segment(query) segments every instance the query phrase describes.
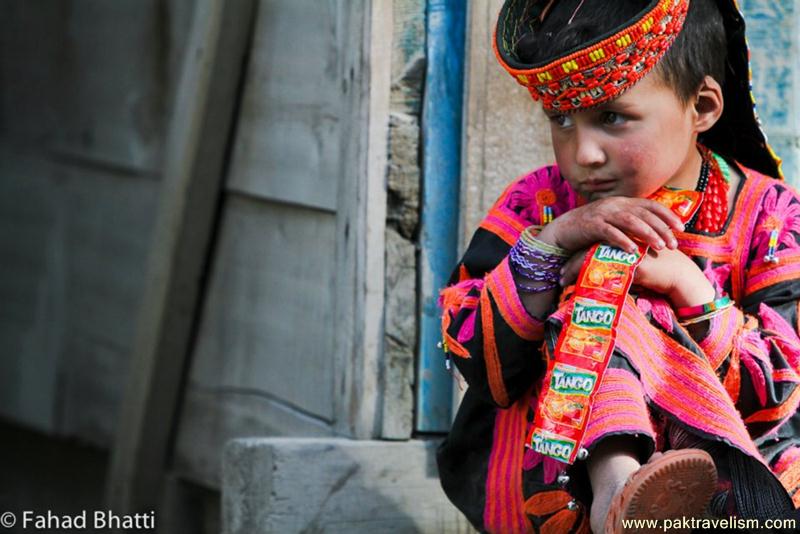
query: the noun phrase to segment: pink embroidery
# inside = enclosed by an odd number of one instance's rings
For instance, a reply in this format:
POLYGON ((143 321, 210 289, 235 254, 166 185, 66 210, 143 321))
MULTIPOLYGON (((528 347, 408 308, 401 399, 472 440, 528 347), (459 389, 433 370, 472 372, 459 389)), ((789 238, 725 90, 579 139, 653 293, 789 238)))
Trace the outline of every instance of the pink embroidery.
POLYGON ((531 224, 541 224, 541 208, 536 199, 537 191, 550 190, 555 193, 556 201, 552 206, 554 218, 575 207, 577 200, 577 194, 561 176, 557 166, 547 166, 539 169, 519 180, 511 190, 506 203, 506 208, 517 214, 531 224))
POLYGON ((474 336, 475 312, 478 302, 478 298, 467 298, 467 296, 472 289, 482 290, 484 286, 484 280, 480 279, 468 279, 443 289, 440 293, 438 303, 439 307, 443 309, 445 313, 450 313, 453 318, 463 309, 469 309, 473 311, 462 324, 456 338, 459 343, 464 343, 470 340, 474 336))
POLYGON ((457 341, 462 344, 467 342, 474 337, 474 327, 475 323, 476 313, 472 313, 462 324, 457 335, 457 341))
POLYGON ((744 330, 734 339, 734 350, 738 351, 741 363, 746 367, 752 380, 754 389, 761 406, 766 406, 766 379, 765 374, 758 361, 762 362, 771 377, 773 369, 769 357, 769 350, 767 344, 761 337, 757 330, 744 330))
POLYGON ((788 340, 791 340, 800 343, 794 330, 788 322, 777 312, 769 306, 763 303, 760 303, 759 308, 759 315, 761 319, 763 328, 779 334, 788 340))
POLYGON ((713 262, 709 260, 703 272, 706 277, 715 287, 720 292, 725 292, 731 274, 732 266, 729 264, 725 264, 717 267, 713 267, 713 262))
POLYGON ((544 476, 543 480, 545 484, 552 484, 560 474, 566 470, 566 465, 556 460, 538 453, 531 448, 527 448, 523 460, 523 469, 528 471, 534 468, 538 465, 543 462, 544 476))
POLYGON ((763 257, 768 251, 770 233, 775 229, 780 230, 778 241, 778 248, 796 249, 800 248, 792 232, 800 232, 800 204, 796 202, 792 203, 792 200, 797 198, 795 192, 789 189, 779 192, 776 187, 771 187, 764 197, 763 209, 756 226, 756 230, 752 245, 757 251, 757 258, 763 257))
POLYGON ((779 313, 762 302, 759 307, 759 314, 762 324, 764 330, 778 335, 770 338, 786 358, 787 363, 796 371, 800 371, 800 340, 792 327, 779 313))
POLYGON ((774 466, 774 472, 781 474, 796 461, 800 460, 800 447, 792 446, 782 453, 774 466))
POLYGON ((484 282, 481 278, 477 278, 472 280, 462 280, 462 281, 447 287, 440 291, 437 303, 444 313, 449 313, 451 317, 455 317, 461 310, 466 309, 471 310, 470 314, 461 325, 456 336, 456 340, 460 343, 465 343, 471 339, 475 334, 475 321, 476 311, 478 307, 478 299, 474 297, 468 297, 469 292, 476 288, 479 291, 483 290, 484 282))
POLYGON ((665 299, 649 293, 647 296, 639 296, 636 302, 639 309, 644 313, 651 313, 653 320, 668 332, 673 334, 673 313, 671 308, 665 299))
POLYGON ((471 279, 462 281, 447 287, 440 292, 437 303, 440 308, 444 308, 446 306, 445 301, 457 300, 458 304, 459 305, 473 288, 477 288, 479 291, 483 289, 484 283, 484 279, 471 279))

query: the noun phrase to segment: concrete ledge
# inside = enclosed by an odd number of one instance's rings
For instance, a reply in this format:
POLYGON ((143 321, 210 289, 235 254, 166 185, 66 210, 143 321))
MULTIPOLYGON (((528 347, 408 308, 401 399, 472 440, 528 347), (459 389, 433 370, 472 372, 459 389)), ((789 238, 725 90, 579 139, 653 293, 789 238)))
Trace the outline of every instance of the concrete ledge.
POLYGON ((435 460, 436 441, 415 441, 395 442, 316 438, 253 438, 232 440, 225 445, 222 472, 222 518, 224 534, 256 534, 309 532, 344 533, 367 532, 371 533, 390 532, 470 533, 474 531, 457 509, 450 504, 440 487, 435 460))

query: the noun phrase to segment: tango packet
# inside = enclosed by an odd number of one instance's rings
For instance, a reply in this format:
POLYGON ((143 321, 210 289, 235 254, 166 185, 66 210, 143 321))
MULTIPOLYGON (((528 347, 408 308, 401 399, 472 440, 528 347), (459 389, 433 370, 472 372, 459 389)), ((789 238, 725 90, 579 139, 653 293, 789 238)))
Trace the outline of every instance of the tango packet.
MULTIPOLYGON (((566 319, 556 344, 553 356, 549 359, 533 424, 526 439, 526 445, 539 453, 569 464, 577 459, 590 415, 593 401, 614 350, 618 324, 627 295, 633 282, 635 270, 649 248, 639 243, 637 250, 631 253, 609 245, 597 244, 591 248, 582 266, 571 301, 572 312, 566 319)), ((703 193, 663 187, 649 198, 671 209, 686 224, 691 220, 702 202, 703 193)))

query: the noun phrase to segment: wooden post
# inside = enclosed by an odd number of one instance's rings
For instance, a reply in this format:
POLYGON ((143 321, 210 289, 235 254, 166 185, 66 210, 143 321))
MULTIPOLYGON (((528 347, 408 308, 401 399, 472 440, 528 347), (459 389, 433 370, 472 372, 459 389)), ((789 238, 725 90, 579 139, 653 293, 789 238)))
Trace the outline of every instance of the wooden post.
POLYGON ((161 195, 148 263, 147 280, 138 319, 137 332, 107 480, 106 497, 109 508, 119 514, 155 510, 158 506, 168 466, 172 438, 181 397, 183 377, 188 361, 221 188, 236 106, 238 82, 241 77, 253 19, 254 0, 198 0, 194 6, 194 14, 167 137, 161 195))

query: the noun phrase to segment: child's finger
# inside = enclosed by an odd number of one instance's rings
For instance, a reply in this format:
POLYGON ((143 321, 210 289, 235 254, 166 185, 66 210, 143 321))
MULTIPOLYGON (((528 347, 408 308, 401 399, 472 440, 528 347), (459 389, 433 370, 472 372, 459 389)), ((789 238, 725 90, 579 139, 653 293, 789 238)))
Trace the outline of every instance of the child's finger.
POLYGON ((636 214, 630 211, 627 211, 616 214, 612 221, 618 229, 632 239, 637 239, 656 249, 660 249, 665 247, 666 243, 661 237, 650 225, 646 223, 636 214))
POLYGON ((626 234, 616 227, 610 224, 606 224, 605 226, 601 227, 600 232, 602 236, 602 240, 613 246, 617 247, 630 253, 634 252, 639 249, 635 242, 626 235, 626 234))
POLYGON ((655 231, 666 244, 668 248, 673 249, 677 248, 678 244, 671 228, 660 218, 658 216, 647 210, 639 210, 637 213, 641 219, 655 231))
POLYGON ((561 276, 560 283, 563 287, 573 283, 576 281, 585 258, 586 251, 582 250, 574 255, 566 262, 561 271, 561 276))
POLYGON ((646 208, 650 211, 655 214, 673 229, 679 231, 684 231, 685 226, 679 217, 671 210, 658 202, 648 199, 643 199, 646 208))

